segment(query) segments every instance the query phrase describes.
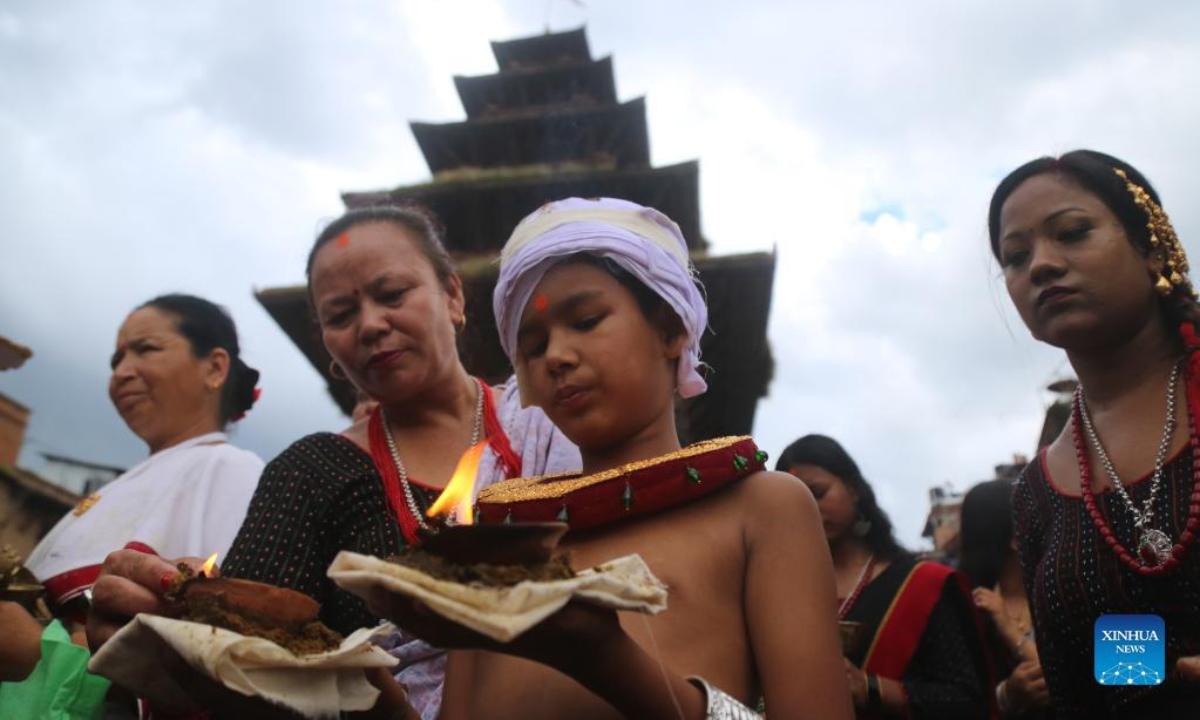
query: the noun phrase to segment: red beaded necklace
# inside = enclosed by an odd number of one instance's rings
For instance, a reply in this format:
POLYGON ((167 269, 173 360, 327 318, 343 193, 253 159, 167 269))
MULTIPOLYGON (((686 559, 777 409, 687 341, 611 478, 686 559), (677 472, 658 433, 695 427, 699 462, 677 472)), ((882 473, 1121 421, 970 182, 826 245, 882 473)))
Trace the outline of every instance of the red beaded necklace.
POLYGON ((876 556, 872 554, 863 570, 861 575, 855 587, 847 598, 840 605, 838 611, 838 621, 844 620, 852 608, 867 585, 871 582, 874 568, 876 563, 876 556))
POLYGON ((1077 401, 1073 404, 1072 421, 1073 438, 1080 471, 1081 496, 1098 532, 1122 563, 1144 576, 1161 576, 1177 567, 1186 551, 1195 538, 1195 534, 1200 525, 1200 439, 1197 435, 1196 413, 1200 408, 1200 389, 1194 385, 1195 375, 1190 362, 1185 375, 1184 385, 1186 389, 1188 408, 1185 414, 1188 420, 1189 444, 1192 455, 1193 484, 1188 517, 1185 528, 1172 548, 1170 556, 1160 563, 1146 564, 1155 559, 1152 554, 1135 556, 1116 538, 1096 503, 1092 483, 1092 474, 1086 445, 1083 438, 1081 404, 1077 401))

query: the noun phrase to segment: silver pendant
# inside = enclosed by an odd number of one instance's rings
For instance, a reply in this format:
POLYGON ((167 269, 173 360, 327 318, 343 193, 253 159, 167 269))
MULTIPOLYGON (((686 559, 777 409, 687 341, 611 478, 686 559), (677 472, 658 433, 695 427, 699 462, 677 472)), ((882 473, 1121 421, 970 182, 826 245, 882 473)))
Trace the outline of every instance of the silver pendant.
POLYGON ((1142 532, 1140 538, 1139 554, 1144 564, 1150 566, 1158 566, 1163 564, 1171 557, 1173 546, 1169 537, 1162 531, 1155 529, 1149 529, 1142 532))

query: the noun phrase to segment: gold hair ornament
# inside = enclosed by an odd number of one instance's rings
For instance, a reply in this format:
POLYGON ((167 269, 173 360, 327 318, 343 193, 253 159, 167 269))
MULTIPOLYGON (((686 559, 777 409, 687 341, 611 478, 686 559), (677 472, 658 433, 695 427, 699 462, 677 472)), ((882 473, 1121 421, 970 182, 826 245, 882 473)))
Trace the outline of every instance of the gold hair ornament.
POLYGON ((1154 285, 1161 296, 1169 296, 1176 287, 1182 288, 1190 298, 1197 299, 1197 293, 1186 276, 1189 271, 1188 261, 1181 243, 1166 214, 1143 187, 1131 181, 1124 170, 1114 167, 1114 173, 1125 181, 1127 189, 1133 197, 1135 203, 1146 212, 1148 219, 1147 224, 1151 252, 1161 252, 1165 257, 1166 266, 1154 285))

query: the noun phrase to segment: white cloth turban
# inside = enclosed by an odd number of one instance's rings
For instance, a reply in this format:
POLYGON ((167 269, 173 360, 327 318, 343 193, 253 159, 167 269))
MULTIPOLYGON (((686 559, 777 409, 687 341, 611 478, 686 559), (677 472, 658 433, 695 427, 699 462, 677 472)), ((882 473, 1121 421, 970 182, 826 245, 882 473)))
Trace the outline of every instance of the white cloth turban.
POLYGON ((659 211, 624 200, 608 198, 588 199, 570 198, 545 205, 519 222, 505 246, 500 258, 500 274, 494 291, 493 306, 501 343, 510 360, 515 358, 520 318, 534 290, 548 270, 571 255, 583 253, 612 260, 661 297, 680 318, 689 339, 678 363, 677 390, 685 399, 702 393, 708 388, 700 373, 700 341, 707 322, 707 306, 695 280, 695 270, 690 264, 687 245, 677 224, 659 211))

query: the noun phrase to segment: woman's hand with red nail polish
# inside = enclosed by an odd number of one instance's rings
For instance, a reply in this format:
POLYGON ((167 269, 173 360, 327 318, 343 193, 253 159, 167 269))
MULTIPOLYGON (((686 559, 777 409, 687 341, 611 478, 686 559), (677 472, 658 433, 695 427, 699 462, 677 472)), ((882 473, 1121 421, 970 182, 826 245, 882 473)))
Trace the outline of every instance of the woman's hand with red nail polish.
MULTIPOLYGON (((94 653, 135 615, 142 612, 160 615, 173 615, 175 609, 164 597, 164 578, 173 577, 177 571, 176 564, 181 561, 168 561, 156 556, 133 550, 121 550, 109 554, 104 563, 101 573, 92 589, 92 603, 87 625, 88 643, 94 653)), ((200 567, 200 559, 189 558, 183 561, 194 567, 200 567)))

